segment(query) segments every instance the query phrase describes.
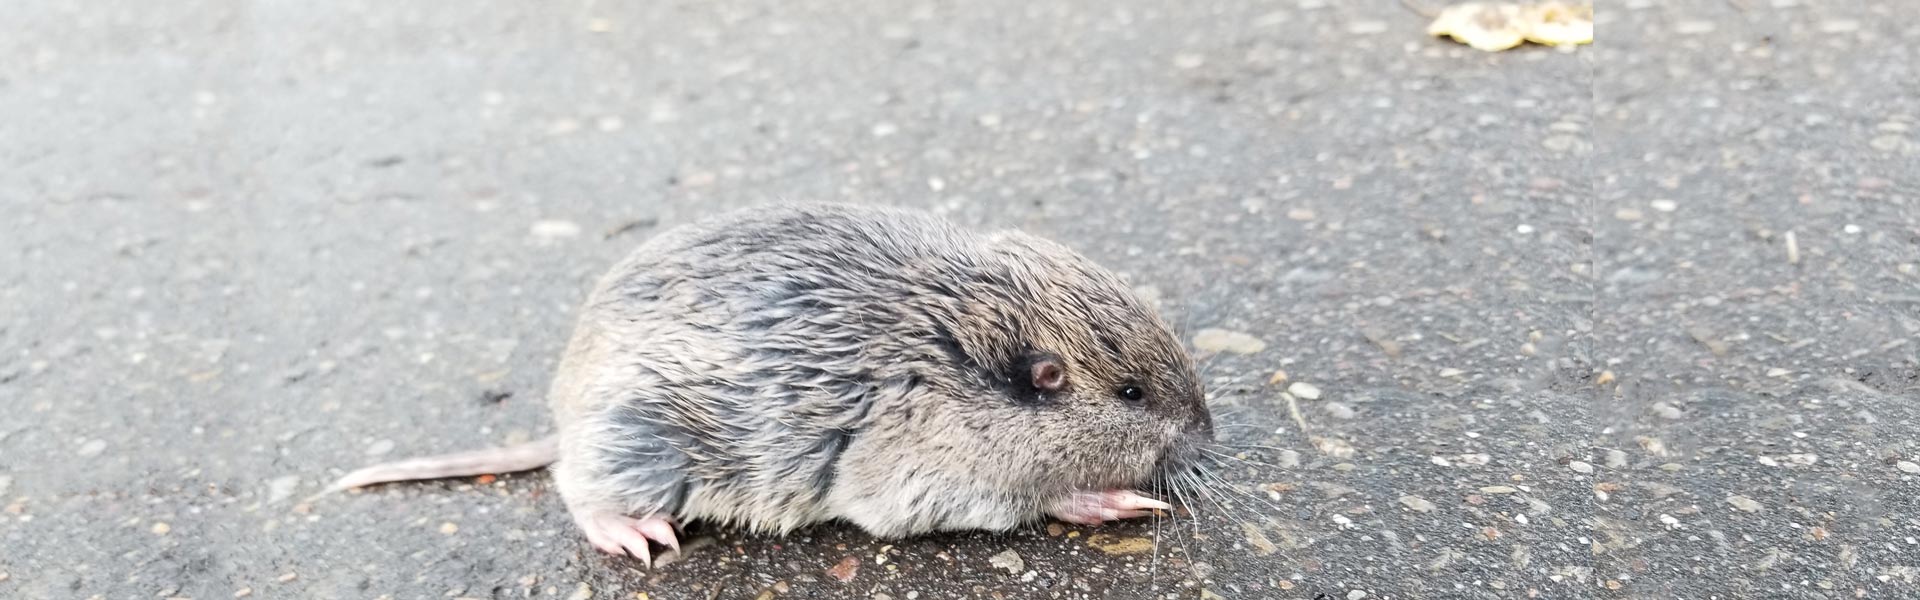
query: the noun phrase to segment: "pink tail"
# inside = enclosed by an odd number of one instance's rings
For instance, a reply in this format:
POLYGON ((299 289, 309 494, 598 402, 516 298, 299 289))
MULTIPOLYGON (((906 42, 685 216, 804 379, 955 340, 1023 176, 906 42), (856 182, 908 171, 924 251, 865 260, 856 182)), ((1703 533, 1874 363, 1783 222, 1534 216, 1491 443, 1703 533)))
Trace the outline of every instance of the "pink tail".
POLYGON ((546 466, 557 459, 557 437, 551 437, 518 445, 436 456, 415 458, 371 466, 349 473, 315 496, 373 484, 526 471, 546 466))

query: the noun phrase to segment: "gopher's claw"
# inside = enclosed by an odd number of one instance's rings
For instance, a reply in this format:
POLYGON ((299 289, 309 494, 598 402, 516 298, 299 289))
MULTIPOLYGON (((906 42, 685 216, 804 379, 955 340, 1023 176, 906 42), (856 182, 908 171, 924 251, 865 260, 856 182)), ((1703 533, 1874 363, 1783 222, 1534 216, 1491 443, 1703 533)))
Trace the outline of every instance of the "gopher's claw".
POLYGON ((678 551, 679 545, 670 520, 664 515, 655 514, 641 519, 613 513, 596 513, 576 521, 592 545, 601 551, 616 555, 630 555, 651 567, 652 561, 649 542, 656 542, 678 551))
POLYGON ((1094 492, 1076 492, 1054 504, 1048 512, 1060 520, 1081 525, 1098 525, 1109 521, 1142 517, 1151 515, 1153 510, 1171 510, 1172 506, 1164 502, 1147 497, 1130 490, 1110 490, 1094 492))

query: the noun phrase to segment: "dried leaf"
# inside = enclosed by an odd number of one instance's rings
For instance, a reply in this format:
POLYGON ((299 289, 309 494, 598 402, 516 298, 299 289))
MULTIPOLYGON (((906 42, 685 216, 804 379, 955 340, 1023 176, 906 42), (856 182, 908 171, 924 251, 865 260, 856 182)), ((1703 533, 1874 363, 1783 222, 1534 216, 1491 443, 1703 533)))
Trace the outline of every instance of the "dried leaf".
POLYGON ((826 570, 827 574, 842 582, 849 582, 857 576, 859 568, 860 562, 858 558, 854 556, 847 556, 837 564, 831 567, 826 570))
POLYGON ((1108 534, 1096 534, 1088 538, 1087 545, 1110 555, 1121 555, 1142 553, 1151 551, 1155 545, 1151 538, 1137 537, 1125 537, 1108 534))

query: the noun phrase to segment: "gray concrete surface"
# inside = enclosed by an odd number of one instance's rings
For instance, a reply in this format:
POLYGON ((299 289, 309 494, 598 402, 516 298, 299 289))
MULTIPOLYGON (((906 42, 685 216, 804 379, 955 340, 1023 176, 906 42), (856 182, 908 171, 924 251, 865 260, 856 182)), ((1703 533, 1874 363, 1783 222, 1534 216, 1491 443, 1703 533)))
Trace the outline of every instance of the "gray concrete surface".
POLYGON ((1485 54, 1421 35, 1425 19, 1391 1, 695 2, 87 2, 26 0, 0 15, 0 597, 14 598, 1378 598, 1906 598, 1920 596, 1920 138, 1920 3, 1768 0, 1602 2, 1600 46, 1485 54), (539 397, 588 280, 653 232, 720 209, 803 198, 922 206, 979 227, 1022 227, 1059 239, 1136 278, 1189 333, 1222 328, 1264 341, 1251 353, 1201 351, 1224 430, 1246 459, 1192 516, 1095 529, 1061 527, 880 542, 840 525, 778 538, 696 527, 699 549, 654 571, 595 553, 575 535, 543 474, 391 486, 300 504, 326 480, 367 461, 511 442, 550 430, 539 397), (1319 399, 1287 400, 1291 382, 1317 385, 1319 399), (1009 550, 1022 559, 1013 573, 990 560, 1009 550))

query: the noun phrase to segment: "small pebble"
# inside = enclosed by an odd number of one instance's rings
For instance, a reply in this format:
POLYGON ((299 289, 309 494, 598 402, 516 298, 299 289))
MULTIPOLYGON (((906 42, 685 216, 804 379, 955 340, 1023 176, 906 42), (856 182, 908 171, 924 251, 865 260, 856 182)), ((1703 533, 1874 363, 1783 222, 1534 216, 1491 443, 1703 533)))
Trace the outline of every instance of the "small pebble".
POLYGON ((1353 408, 1343 403, 1335 402, 1328 402, 1321 407, 1329 415, 1337 419, 1347 420, 1355 418, 1358 412, 1353 408))
POLYGON ((1348 33, 1356 35, 1369 35, 1382 33, 1388 30, 1388 23, 1381 21, 1373 21, 1369 20, 1350 23, 1347 28, 1348 33))
POLYGON ((1607 467, 1615 469, 1623 468, 1628 465, 1628 456, 1624 451, 1616 450, 1607 450, 1605 462, 1607 467))
POLYGON ((881 122, 873 126, 871 130, 872 136, 878 138, 888 137, 898 133, 899 128, 896 124, 889 122, 881 122))
POLYGON ((1915 462, 1902 460, 1896 463, 1896 468, 1901 471, 1912 474, 1920 474, 1920 464, 1915 463, 1915 462))
POLYGON ((1895 152, 1904 149, 1908 144, 1907 138, 1897 135, 1883 135, 1872 138, 1869 142, 1869 146, 1876 150, 1884 152, 1895 152))
POLYGON ((1762 504, 1750 498, 1743 495, 1732 495, 1727 498, 1727 502, 1736 508, 1742 511, 1751 513, 1760 511, 1764 508, 1762 504))
POLYGON ((1716 26, 1712 21, 1698 20, 1687 20, 1674 24, 1674 32, 1685 35, 1693 35, 1709 33, 1715 31, 1716 26))
POLYGON ((253 590, 249 587, 244 587, 234 592, 233 597, 238 598, 242 598, 250 596, 253 590))
POLYGON ((439 527, 439 531, 444 534, 451 535, 457 533, 459 529, 458 525, 452 522, 445 522, 439 527))
POLYGON ((1298 398, 1308 400, 1318 400, 1322 395, 1322 391, 1316 386, 1312 384, 1304 382, 1295 382, 1288 386, 1287 391, 1291 394, 1298 398))
POLYGON ((1300 466, 1301 462, 1301 456, 1299 452, 1294 450, 1282 450, 1279 454, 1277 465, 1282 468, 1296 468, 1300 466))
POLYGON ((100 454, 107 448, 107 441, 96 439, 85 442, 78 451, 79 456, 86 457, 92 457, 100 454))
POLYGON ((1572 149, 1580 142, 1577 137, 1570 135, 1554 135, 1546 138, 1542 141, 1542 145, 1551 151, 1560 152, 1564 152, 1572 149))
POLYGON ((1182 53, 1175 56, 1173 60, 1174 66, 1179 69, 1185 70, 1197 68, 1205 64, 1205 59, 1203 55, 1192 53, 1182 53))
POLYGON ((1337 458, 1348 458, 1353 456, 1356 452, 1353 446, 1344 440, 1320 436, 1312 436, 1309 440, 1313 446, 1324 454, 1337 458))
POLYGON ((1857 31, 1861 28, 1861 22, 1853 19, 1832 19, 1821 22, 1819 28, 1822 33, 1836 34, 1839 33, 1851 33, 1857 31))
POLYGON ((541 220, 532 224, 529 230, 530 234, 536 238, 547 240, 553 240, 577 237, 582 231, 581 226, 574 222, 562 220, 541 220))
POLYGON ((1266 342, 1246 333, 1211 328, 1198 331, 1191 342, 1199 350, 1210 352, 1225 352, 1239 354, 1254 354, 1266 349, 1266 342))
POLYGON ((1657 211, 1662 212, 1675 212, 1679 206, 1675 201, 1666 199, 1658 199, 1650 202, 1650 206, 1657 211))
POLYGON ((1246 542, 1253 548, 1255 554, 1259 556, 1266 556, 1274 554, 1279 548, 1268 538, 1258 525, 1250 522, 1242 522, 1241 525, 1246 542))
POLYGON ((593 590, 588 583, 580 582, 571 595, 568 596, 568 600, 590 600, 593 595, 593 590))
POLYGON ((1417 512, 1424 513, 1429 512, 1435 509, 1436 505, 1425 499, 1417 496, 1409 495, 1399 497, 1398 501, 1409 509, 1417 512))
POLYGON ((378 456, 383 455, 391 451, 395 448, 395 442, 392 440, 379 440, 370 445, 365 451, 366 456, 378 456))
POLYGON ((278 503, 290 497, 299 484, 299 477, 295 475, 288 475, 273 479, 269 483, 269 503, 278 503))
POLYGON ((1362 590, 1357 589, 1348 592, 1345 597, 1349 600, 1360 600, 1367 597, 1368 593, 1362 590))
POLYGON ((156 535, 167 535, 171 530, 171 525, 165 522, 156 522, 151 526, 150 531, 156 535))
POLYGON ((1594 472, 1594 467, 1592 464, 1582 461, 1572 461, 1567 464, 1569 469, 1577 473, 1588 474, 1594 472))

